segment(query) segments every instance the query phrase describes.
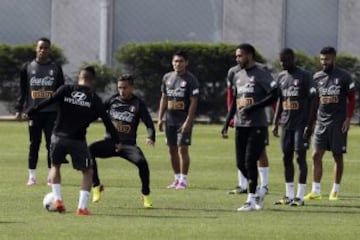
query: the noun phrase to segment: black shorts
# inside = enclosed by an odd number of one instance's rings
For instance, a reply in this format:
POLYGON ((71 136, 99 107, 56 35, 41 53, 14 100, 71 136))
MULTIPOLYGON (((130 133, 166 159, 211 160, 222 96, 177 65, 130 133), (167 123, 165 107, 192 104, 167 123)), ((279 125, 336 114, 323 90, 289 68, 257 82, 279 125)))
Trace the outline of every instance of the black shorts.
POLYGON ((166 133, 166 141, 167 145, 172 146, 187 146, 191 145, 192 127, 190 131, 185 133, 181 133, 181 126, 166 126, 165 135, 166 133))
POLYGON ((68 153, 71 156, 73 168, 77 170, 83 170, 92 166, 93 165, 89 150, 88 149, 87 144, 85 140, 78 140, 70 139, 53 135, 51 137, 50 153, 51 159, 53 164, 59 164, 64 163, 65 158, 68 153))
POLYGON ((283 152, 289 152, 307 150, 309 146, 309 141, 303 137, 304 128, 297 129, 295 130, 291 130, 282 128, 281 133, 281 147, 283 152))
POLYGON ((347 141, 347 132, 343 133, 341 129, 341 125, 332 126, 328 126, 316 125, 314 132, 314 149, 317 150, 321 149, 326 150, 332 151, 332 153, 336 155, 346 153, 347 141))

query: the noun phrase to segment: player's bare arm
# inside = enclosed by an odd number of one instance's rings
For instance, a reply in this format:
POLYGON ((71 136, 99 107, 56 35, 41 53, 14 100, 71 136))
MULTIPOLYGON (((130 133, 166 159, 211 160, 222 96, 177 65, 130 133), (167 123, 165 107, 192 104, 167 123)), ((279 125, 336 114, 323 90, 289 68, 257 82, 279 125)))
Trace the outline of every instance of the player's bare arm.
POLYGON ((198 97, 196 96, 194 96, 190 98, 190 103, 188 115, 182 127, 181 133, 189 132, 191 129, 192 124, 195 117, 195 115, 198 103, 198 97))
POLYGON ((160 100, 159 109, 158 119, 157 123, 159 131, 162 132, 163 130, 163 124, 164 122, 163 117, 165 112, 167 108, 167 97, 163 92, 160 100))

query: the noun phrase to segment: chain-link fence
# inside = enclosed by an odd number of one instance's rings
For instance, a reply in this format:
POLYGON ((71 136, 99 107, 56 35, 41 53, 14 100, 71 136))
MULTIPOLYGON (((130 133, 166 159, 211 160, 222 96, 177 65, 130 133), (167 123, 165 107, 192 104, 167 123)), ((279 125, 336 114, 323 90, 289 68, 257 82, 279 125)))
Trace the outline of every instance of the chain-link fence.
POLYGON ((64 66, 65 73, 72 77, 79 66, 84 62, 98 61, 115 66, 114 56, 117 49, 125 44, 132 42, 187 41, 215 43, 220 42, 236 43, 251 42, 269 62, 275 60, 281 48, 286 46, 301 50, 310 55, 316 55, 323 46, 328 45, 334 46, 341 52, 346 52, 360 57, 360 49, 357 45, 360 41, 360 1, 356 0, 180 0, 30 0, 1 0, 0 5, 0 43, 17 44, 33 42, 40 36, 46 36, 63 49, 69 63, 64 66))

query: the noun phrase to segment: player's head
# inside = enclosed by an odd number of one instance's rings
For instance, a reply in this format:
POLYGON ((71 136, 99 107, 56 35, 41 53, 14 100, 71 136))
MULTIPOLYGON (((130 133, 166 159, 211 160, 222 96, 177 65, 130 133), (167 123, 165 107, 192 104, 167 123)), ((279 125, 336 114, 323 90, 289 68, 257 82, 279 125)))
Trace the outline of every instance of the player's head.
POLYGON ((236 50, 236 59, 237 63, 242 67, 240 68, 247 68, 252 66, 255 62, 255 49, 252 45, 247 43, 243 43, 238 46, 236 50))
POLYGON ((79 73, 78 80, 78 84, 81 85, 85 85, 90 87, 95 79, 96 75, 96 72, 94 67, 92 66, 86 66, 82 68, 81 68, 79 73))
POLYGON ((174 71, 179 74, 183 74, 185 72, 188 65, 188 56, 186 52, 184 51, 178 51, 174 53, 172 59, 172 63, 174 71))
POLYGON ((328 46, 323 48, 322 48, 320 52, 320 63, 322 67, 323 71, 327 72, 332 70, 335 64, 336 56, 336 49, 332 47, 328 46))
POLYGON ((50 54, 51 41, 48 38, 42 37, 36 41, 36 60, 40 62, 44 62, 49 60, 50 54))
POLYGON ((118 92, 121 98, 125 99, 129 99, 131 98, 133 94, 134 84, 134 80, 132 76, 133 75, 126 74, 119 76, 117 83, 118 92))
POLYGON ((280 63, 281 67, 285 70, 292 70, 295 66, 295 55, 294 51, 290 48, 284 48, 280 53, 280 63))

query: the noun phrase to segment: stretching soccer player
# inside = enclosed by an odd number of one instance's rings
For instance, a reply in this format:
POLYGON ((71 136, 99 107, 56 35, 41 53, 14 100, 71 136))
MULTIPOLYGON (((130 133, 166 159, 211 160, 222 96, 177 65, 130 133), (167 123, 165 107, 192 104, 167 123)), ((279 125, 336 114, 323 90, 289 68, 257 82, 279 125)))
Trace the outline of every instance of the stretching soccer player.
POLYGON ((267 189, 261 188, 256 195, 258 177, 257 162, 261 153, 265 147, 267 128, 268 123, 264 107, 276 100, 276 84, 269 72, 257 66, 254 59, 255 55, 255 50, 253 46, 249 44, 242 44, 238 47, 240 51, 238 52, 240 64, 242 69, 235 75, 235 88, 231 108, 227 115, 224 126, 221 132, 223 136, 227 136, 227 132, 230 121, 235 115, 235 132, 236 158, 238 167, 244 175, 249 181, 249 191, 247 199, 244 205, 237 210, 239 211, 249 211, 262 209, 264 199, 267 189), (256 197, 259 197, 259 202, 256 204, 256 197))
POLYGON ((194 119, 198 103, 199 87, 198 81, 194 75, 186 70, 189 63, 187 53, 180 51, 173 54, 172 63, 174 71, 168 73, 163 76, 161 88, 162 94, 159 106, 158 127, 159 131, 163 131, 163 117, 166 111, 166 127, 165 131, 167 144, 169 148, 171 162, 174 174, 174 181, 166 188, 185 189, 187 186, 187 179, 190 163, 190 158, 188 149, 191 144, 191 138, 194 119))
POLYGON ((95 157, 106 158, 118 156, 123 158, 135 165, 138 169, 139 175, 142 185, 141 191, 143 196, 143 203, 145 208, 152 208, 152 201, 150 197, 150 177, 148 163, 141 149, 136 144, 137 131, 140 120, 142 120, 146 126, 148 135, 146 139, 146 144, 150 146, 154 146, 155 140, 155 129, 150 115, 144 102, 133 93, 134 87, 134 78, 130 75, 123 75, 119 77, 117 84, 118 93, 110 97, 105 103, 105 107, 117 131, 120 140, 122 144, 120 151, 115 151, 114 143, 108 133, 105 139, 91 144, 89 148, 94 162, 93 189, 93 202, 99 202, 103 187, 100 183, 95 157))
POLYGON ((313 174, 312 191, 305 196, 305 200, 314 200, 322 198, 320 184, 323 172, 322 161, 323 156, 326 150, 331 151, 334 159, 333 178, 333 185, 329 196, 329 200, 337 200, 338 198, 344 165, 343 160, 343 154, 346 153, 347 141, 347 133, 350 126, 350 122, 353 112, 355 104, 355 84, 349 73, 339 68, 335 65, 336 59, 336 50, 332 47, 324 47, 320 52, 320 62, 322 66, 322 70, 314 74, 313 78, 315 82, 315 86, 317 90, 317 116, 314 134, 314 151, 312 156, 313 160, 313 174))
MULTIPOLYGON (((42 100, 52 95, 60 86, 64 84, 64 78, 62 68, 50 59, 51 47, 51 41, 46 38, 39 38, 36 43, 36 58, 29 63, 26 63, 21 70, 20 75, 20 90, 21 94, 16 105, 16 118, 20 120, 23 116, 22 112, 26 112, 42 100)), ((44 132, 46 142, 48 170, 50 170, 51 166, 51 162, 49 150, 51 139, 51 134, 56 117, 56 105, 51 105, 28 117, 28 126, 30 141, 28 157, 28 167, 29 175, 27 183, 28 186, 32 186, 36 184, 36 171, 38 160, 38 154, 41 142, 42 132, 44 132)), ((50 180, 48 176, 47 184, 50 185, 50 180)))
POLYGON ((306 153, 308 148, 309 140, 312 131, 311 112, 312 101, 316 91, 310 73, 306 72, 295 65, 295 55, 293 49, 285 48, 280 52, 280 63, 283 69, 280 73, 277 80, 277 85, 279 86, 277 106, 275 111, 273 132, 274 136, 279 137, 278 130, 279 123, 281 126, 281 147, 283 154, 283 161, 285 177, 285 187, 286 193, 284 197, 273 204, 278 205, 300 206, 304 205, 304 198, 307 176, 307 170, 306 153), (295 151, 297 163, 299 168, 299 175, 297 193, 295 198, 294 173, 294 165, 293 161, 294 155, 295 151))
POLYGON ((77 213, 79 215, 89 215, 90 213, 87 208, 87 204, 92 182, 92 160, 86 142, 86 131, 91 122, 101 118, 107 130, 111 135, 114 142, 114 147, 118 152, 121 147, 116 130, 106 112, 103 104, 99 96, 91 89, 95 76, 95 69, 92 67, 85 67, 80 72, 78 78, 78 85, 64 85, 57 90, 53 95, 32 108, 28 113, 30 116, 51 104, 57 102, 59 105, 58 114, 51 138, 50 153, 52 164, 50 174, 52 186, 52 191, 55 196, 55 203, 56 211, 64 213, 65 209, 61 193, 61 178, 60 169, 67 153, 71 156, 73 168, 82 172, 83 176, 80 191, 77 213))

